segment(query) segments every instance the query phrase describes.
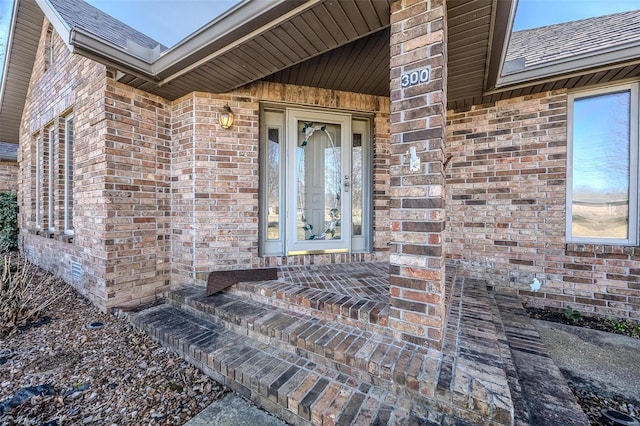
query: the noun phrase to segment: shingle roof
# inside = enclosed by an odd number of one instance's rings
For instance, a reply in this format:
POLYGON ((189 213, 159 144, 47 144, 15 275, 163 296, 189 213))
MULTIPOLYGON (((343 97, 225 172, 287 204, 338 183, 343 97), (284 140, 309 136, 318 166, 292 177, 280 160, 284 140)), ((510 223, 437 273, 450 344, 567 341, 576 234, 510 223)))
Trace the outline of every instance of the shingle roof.
POLYGON ((71 28, 80 28, 116 45, 124 49, 128 48, 127 40, 131 40, 143 47, 150 49, 155 49, 159 44, 161 52, 168 49, 157 41, 118 20, 89 4, 81 0, 49 0, 50 3, 71 28))
POLYGON ((596 53, 601 50, 611 49, 632 42, 640 42, 640 10, 631 11, 575 21, 515 32, 512 33, 505 61, 516 61, 520 63, 518 68, 540 65, 589 53, 596 53))
POLYGON ((12 143, 0 142, 0 159, 17 161, 17 153, 18 145, 12 143))

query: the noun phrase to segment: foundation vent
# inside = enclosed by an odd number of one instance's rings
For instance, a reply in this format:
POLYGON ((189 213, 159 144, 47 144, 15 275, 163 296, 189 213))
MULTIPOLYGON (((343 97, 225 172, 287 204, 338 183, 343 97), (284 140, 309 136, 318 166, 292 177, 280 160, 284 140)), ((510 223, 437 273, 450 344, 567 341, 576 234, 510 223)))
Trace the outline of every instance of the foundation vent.
POLYGON ((27 256, 30 258, 34 256, 35 250, 34 252, 34 247, 27 247, 27 256))
POLYGON ((81 263, 73 261, 70 262, 71 266, 71 271, 72 277, 78 279, 82 277, 82 270, 81 263))

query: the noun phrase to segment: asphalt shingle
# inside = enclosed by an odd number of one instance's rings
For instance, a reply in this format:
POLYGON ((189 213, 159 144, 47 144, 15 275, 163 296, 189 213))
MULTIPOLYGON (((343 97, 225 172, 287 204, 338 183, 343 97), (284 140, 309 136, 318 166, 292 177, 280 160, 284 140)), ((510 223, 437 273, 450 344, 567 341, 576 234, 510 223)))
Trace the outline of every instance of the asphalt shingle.
POLYGON ((640 10, 626 12, 574 21, 525 30, 512 33, 506 57, 506 61, 524 60, 525 68, 548 63, 581 55, 622 46, 629 43, 640 43, 640 10))
POLYGON ((79 28, 89 32, 123 49, 127 49, 127 40, 131 40, 141 46, 149 49, 153 49, 160 45, 160 51, 164 51, 168 48, 157 41, 127 25, 89 4, 81 0, 50 0, 50 2, 66 23, 72 28, 79 28))

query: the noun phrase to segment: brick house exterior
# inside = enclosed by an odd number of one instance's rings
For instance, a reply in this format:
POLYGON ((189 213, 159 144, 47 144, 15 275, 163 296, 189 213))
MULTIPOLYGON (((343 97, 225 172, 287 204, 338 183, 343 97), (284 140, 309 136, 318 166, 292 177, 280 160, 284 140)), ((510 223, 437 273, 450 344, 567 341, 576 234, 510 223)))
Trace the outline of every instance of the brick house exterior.
POLYGON ((0 142, 0 192, 18 192, 18 172, 19 170, 17 160, 17 145, 13 144, 0 142))
POLYGON ((18 192, 18 163, 4 160, 0 162, 0 192, 18 192))
POLYGON ((638 247, 615 245, 568 243, 565 236, 567 179, 567 90, 557 90, 523 97, 519 97, 475 107, 465 112, 449 112, 447 119, 447 140, 452 160, 447 173, 447 225, 446 236, 448 259, 472 276, 485 278, 491 285, 515 287, 524 301, 533 305, 560 308, 570 307, 586 314, 618 318, 638 318, 640 307, 637 278, 638 247), (535 292, 528 288, 534 278, 542 282, 542 290, 535 292))
MULTIPOLYGON (((460 273, 486 279, 490 286, 515 288, 526 302, 623 318, 640 317, 640 266, 637 246, 573 243, 566 239, 568 106, 570 91, 589 86, 589 78, 563 83, 531 83, 526 89, 508 88, 465 98, 456 92, 461 77, 453 62, 460 45, 451 20, 457 4, 432 0, 382 2, 389 8, 378 29, 389 32, 389 89, 388 96, 280 81, 283 75, 237 70, 230 64, 228 79, 251 74, 242 85, 232 81, 226 90, 213 91, 193 70, 200 66, 221 66, 227 62, 214 57, 209 65, 205 52, 188 64, 176 62, 167 77, 127 63, 119 54, 100 50, 101 34, 86 39, 70 24, 66 34, 50 9, 64 10, 65 1, 24 1, 20 7, 44 10, 19 131, 20 246, 30 260, 62 277, 103 310, 149 302, 166 289, 195 282, 203 285, 209 271, 309 264, 384 261, 390 264, 389 327, 400 340, 440 348, 446 311, 445 263, 459 267, 460 273), (261 255, 261 123, 264 105, 365 116, 371 125, 371 249, 355 252, 261 255), (236 118, 230 130, 218 124, 219 111, 228 104, 236 118), (409 165, 413 151, 422 164, 414 170, 409 165), (539 291, 530 290, 534 278, 542 284, 539 291), (42 185, 50 188, 45 198, 42 185)), ((301 61, 290 60, 278 69, 301 66, 301 61)), ((352 37, 354 43, 374 31, 369 29, 352 37)), ((625 79, 638 77, 637 68, 623 74, 625 79)), ((329 61, 325 51, 308 55, 329 61)), ((261 37, 264 33, 250 32, 245 37, 261 37)), ((305 12, 291 9, 291 16, 305 12)))

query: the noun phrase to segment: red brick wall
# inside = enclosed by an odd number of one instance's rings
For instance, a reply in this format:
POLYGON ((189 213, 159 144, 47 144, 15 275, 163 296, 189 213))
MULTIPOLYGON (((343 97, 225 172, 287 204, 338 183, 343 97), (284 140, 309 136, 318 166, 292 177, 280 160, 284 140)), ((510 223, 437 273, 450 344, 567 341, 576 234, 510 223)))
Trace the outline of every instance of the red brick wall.
POLYGON ((18 163, 14 161, 4 160, 0 160, 0 192, 18 192, 18 178, 19 170, 18 163))
POLYGON ((20 162, 19 193, 21 208, 19 217, 21 248, 33 262, 56 274, 79 290, 103 310, 125 304, 135 304, 153 300, 158 290, 169 283, 169 249, 170 195, 169 191, 170 137, 170 110, 167 101, 115 82, 106 68, 92 61, 70 54, 62 41, 57 37, 54 63, 49 64, 46 40, 48 25, 45 21, 23 116, 19 153, 20 162), (54 155, 56 175, 55 189, 54 234, 36 229, 35 200, 36 139, 53 125, 56 135, 54 155), (63 181, 61 177, 63 158, 63 118, 71 112, 74 116, 74 237, 63 235, 63 181))
POLYGON ((173 140, 171 177, 172 183, 171 277, 173 283, 193 282, 194 278, 204 281, 211 270, 240 269, 287 264, 321 263, 387 259, 388 250, 389 134, 388 114, 389 108, 388 98, 318 89, 260 82, 227 94, 192 93, 173 102, 173 140), (259 106, 262 101, 374 113, 374 254, 341 254, 258 258, 259 202, 258 156, 259 138, 259 106), (227 102, 234 113, 235 119, 233 127, 224 131, 218 124, 218 113, 227 102))
POLYGON ((72 56, 54 31, 55 62, 48 64, 48 45, 45 41, 49 26, 45 19, 21 124, 19 158, 20 170, 18 179, 20 207, 19 220, 21 249, 34 262, 70 283, 98 306, 105 309, 107 296, 103 284, 105 265, 100 245, 100 230, 96 228, 102 218, 95 200, 104 200, 97 175, 100 168, 91 157, 98 155, 100 136, 106 127, 106 122, 100 119, 104 114, 105 67, 92 61, 72 56), (76 160, 75 199, 75 235, 73 239, 65 238, 63 232, 61 205, 59 201, 63 199, 62 186, 56 183, 55 200, 56 233, 47 235, 35 228, 35 183, 36 153, 35 142, 38 135, 45 136, 44 132, 52 126, 56 134, 55 169, 62 171, 62 151, 59 146, 64 140, 60 137, 62 118, 70 112, 74 114, 76 160), (75 278, 72 273, 72 261, 81 265, 81 276, 75 278))
POLYGON ((618 317, 640 317, 640 249, 633 247, 567 244, 565 237, 566 194, 567 96, 564 90, 498 101, 495 105, 477 106, 466 112, 449 112, 447 118, 447 155, 452 156, 447 168, 447 204, 446 251, 449 262, 460 266, 463 273, 486 278, 489 285, 514 287, 528 303, 560 308, 568 306, 586 313, 618 317), (530 292, 530 285, 535 277, 543 284, 538 292, 530 292))
POLYGON ((446 67, 446 9, 443 1, 427 1, 401 0, 391 4, 391 99, 392 113, 390 119, 391 143, 390 278, 390 306, 389 325, 397 337, 407 341, 439 348, 442 342, 444 321, 446 316, 444 279, 445 269, 441 232, 444 227, 444 193, 443 154, 445 141, 446 67), (429 70, 429 80, 418 84, 402 84, 403 79, 413 74, 429 70), (415 170, 410 169, 410 150, 414 150, 421 163, 415 170))
POLYGON ((104 206, 106 214, 98 226, 102 231, 101 237, 104 248, 106 272, 104 277, 109 307, 152 301, 162 288, 169 285, 170 213, 171 112, 169 102, 163 99, 116 82, 108 77, 104 94, 106 131, 103 135, 104 164, 103 191, 104 200, 96 200, 96 204, 104 206))
MULTIPOLYGON (((339 262, 388 258, 388 227, 389 103, 387 98, 268 83, 258 83, 225 95, 192 93, 173 103, 116 82, 111 71, 92 61, 71 55, 59 38, 56 43, 55 62, 47 64, 47 25, 45 23, 28 96, 22 125, 20 151, 21 245, 32 261, 55 273, 78 289, 104 310, 117 306, 148 302, 167 285, 191 282, 216 269, 240 269, 286 263, 339 262), (258 122, 260 101, 268 101, 371 113, 374 117, 374 204, 375 254, 258 258, 258 122), (74 114, 75 141, 74 216, 75 232, 73 237, 65 236, 62 228, 63 182, 59 177, 55 183, 55 232, 51 235, 44 229, 36 229, 35 199, 36 141, 39 135, 46 141, 50 125, 55 129, 54 169, 61 170, 64 116, 74 114), (235 112, 236 120, 231 130, 221 130, 217 121, 219 109, 228 102, 235 112)), ((41 212, 46 213, 46 200, 42 200, 41 212)), ((43 225, 48 224, 43 213, 43 225)))

